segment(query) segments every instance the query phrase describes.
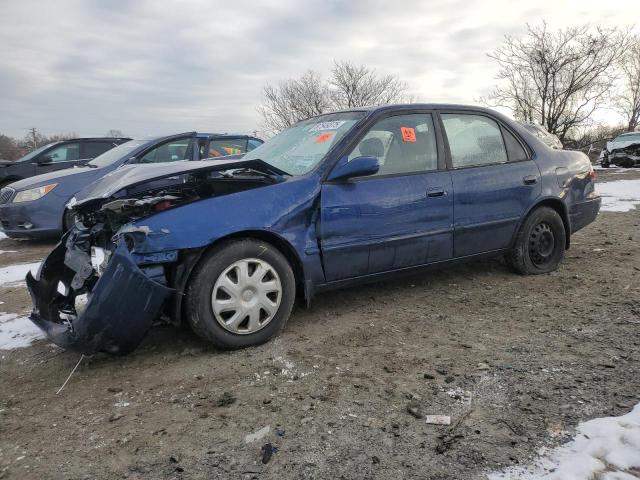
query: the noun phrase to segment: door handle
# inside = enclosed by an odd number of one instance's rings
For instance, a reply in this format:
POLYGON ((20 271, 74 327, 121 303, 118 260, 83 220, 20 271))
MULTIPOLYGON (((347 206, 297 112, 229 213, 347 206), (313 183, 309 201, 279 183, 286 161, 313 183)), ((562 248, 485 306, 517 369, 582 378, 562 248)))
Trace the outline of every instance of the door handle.
POLYGON ((533 175, 530 175, 523 177, 523 183, 526 185, 532 185, 537 183, 537 176, 533 175))
POLYGON ((427 197, 442 197, 447 195, 447 192, 441 187, 436 187, 431 189, 427 190, 427 197))

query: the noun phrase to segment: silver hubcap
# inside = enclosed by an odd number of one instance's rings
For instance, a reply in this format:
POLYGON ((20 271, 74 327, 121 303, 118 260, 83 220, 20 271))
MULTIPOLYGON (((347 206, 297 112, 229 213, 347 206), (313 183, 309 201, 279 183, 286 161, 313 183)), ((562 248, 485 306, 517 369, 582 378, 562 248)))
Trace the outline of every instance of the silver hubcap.
POLYGON ((265 327, 275 315, 281 302, 282 288, 278 274, 270 264, 260 259, 251 258, 237 261, 224 270, 215 283, 212 293, 212 306, 215 318, 221 326, 232 333, 241 334, 255 333, 265 327))

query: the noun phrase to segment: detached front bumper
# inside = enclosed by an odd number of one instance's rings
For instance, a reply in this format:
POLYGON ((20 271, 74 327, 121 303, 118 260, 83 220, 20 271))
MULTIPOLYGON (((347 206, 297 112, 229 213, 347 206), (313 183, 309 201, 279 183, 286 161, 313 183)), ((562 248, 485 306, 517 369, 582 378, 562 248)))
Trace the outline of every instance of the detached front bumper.
POLYGON ((124 243, 119 244, 102 275, 98 278, 92 277, 91 263, 80 253, 67 249, 67 236, 45 260, 35 278, 29 273, 26 280, 33 304, 33 311, 30 318, 47 336, 52 342, 64 348, 87 354, 103 351, 115 354, 127 354, 137 347, 159 314, 165 300, 175 291, 148 278, 133 261, 124 243), (78 296, 70 286, 82 282, 78 296), (80 308, 78 298, 86 299, 86 303, 80 308))

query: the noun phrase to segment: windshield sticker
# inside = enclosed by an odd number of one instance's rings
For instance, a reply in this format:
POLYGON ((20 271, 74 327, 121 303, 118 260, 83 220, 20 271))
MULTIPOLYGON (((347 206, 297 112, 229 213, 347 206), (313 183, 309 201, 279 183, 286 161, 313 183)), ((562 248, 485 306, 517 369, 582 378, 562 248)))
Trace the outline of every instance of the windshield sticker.
POLYGON ((347 122, 344 119, 339 121, 334 121, 322 122, 315 125, 310 128, 309 132, 321 131, 326 130, 336 130, 338 129, 347 122))
POLYGON ((416 136, 414 128, 408 127, 401 127, 402 138, 404 142, 409 142, 411 143, 416 142, 416 136))
POLYGON ((319 143, 323 143, 329 140, 333 137, 334 133, 332 132, 326 132, 317 136, 314 143, 319 144, 319 143))

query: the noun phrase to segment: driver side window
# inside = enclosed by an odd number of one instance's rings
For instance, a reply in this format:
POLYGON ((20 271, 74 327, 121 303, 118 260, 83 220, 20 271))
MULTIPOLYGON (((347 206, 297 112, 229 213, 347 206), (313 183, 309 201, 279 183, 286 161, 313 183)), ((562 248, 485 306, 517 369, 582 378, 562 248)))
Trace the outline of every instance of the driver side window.
POLYGON ((194 142, 194 138, 187 138, 175 139, 164 143, 146 152, 143 156, 139 158, 138 163, 164 163, 182 160, 191 160, 194 142))
POLYGON ((78 160, 80 157, 80 143, 68 143, 60 146, 46 153, 45 156, 50 158, 53 163, 68 161, 78 160))
POLYGON ((389 117, 385 118, 374 124, 348 157, 349 160, 362 156, 376 157, 380 165, 380 169, 374 176, 417 173, 430 171, 438 169, 436 138, 431 114, 409 114, 389 117))

